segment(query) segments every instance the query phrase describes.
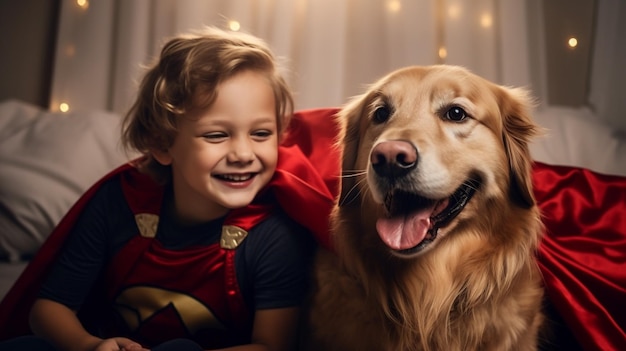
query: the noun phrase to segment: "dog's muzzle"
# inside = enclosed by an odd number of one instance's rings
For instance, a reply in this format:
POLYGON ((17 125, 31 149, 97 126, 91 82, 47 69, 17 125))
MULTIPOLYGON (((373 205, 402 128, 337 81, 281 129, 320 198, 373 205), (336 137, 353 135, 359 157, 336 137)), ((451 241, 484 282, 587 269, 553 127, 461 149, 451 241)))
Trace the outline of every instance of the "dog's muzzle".
POLYGON ((480 186, 479 177, 467 179, 451 196, 444 199, 431 199, 409 192, 401 190, 403 186, 397 185, 407 181, 407 176, 418 166, 419 158, 418 151, 411 142, 402 140, 391 140, 379 143, 372 150, 370 157, 372 168, 378 178, 386 183, 390 189, 385 196, 384 203, 388 216, 377 220, 376 227, 379 235, 385 244, 398 253, 407 255, 419 252, 436 239, 438 229, 447 225, 460 213, 480 186))
POLYGON ((424 249, 436 239, 439 228, 445 227, 462 211, 480 186, 480 181, 473 179, 469 179, 460 186, 450 197, 438 200, 429 199, 418 195, 400 190, 391 191, 386 195, 384 203, 388 215, 377 220, 376 227, 378 233, 383 242, 397 253, 403 255, 408 255, 416 253, 424 249))

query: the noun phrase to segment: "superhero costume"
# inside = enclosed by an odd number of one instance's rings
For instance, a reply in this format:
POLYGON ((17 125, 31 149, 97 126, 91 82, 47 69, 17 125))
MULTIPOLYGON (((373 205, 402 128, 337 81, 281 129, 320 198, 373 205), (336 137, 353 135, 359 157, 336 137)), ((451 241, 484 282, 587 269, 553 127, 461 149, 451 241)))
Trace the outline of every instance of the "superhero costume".
MULTIPOLYGON (((245 342, 250 334, 251 316, 247 311, 235 278, 234 257, 237 245, 214 243, 176 250, 172 250, 159 240, 155 240, 158 228, 167 216, 162 210, 164 187, 158 185, 149 177, 140 173, 133 166, 125 165, 115 173, 115 179, 99 188, 108 190, 114 188, 109 184, 118 185, 114 189, 121 187, 123 195, 121 201, 129 204, 135 219, 137 232, 119 250, 109 262, 101 284, 92 292, 92 310, 81 309, 80 317, 85 327, 94 334, 106 337, 122 335, 144 344, 153 346, 178 337, 188 337, 202 345, 222 347, 245 342), (98 301, 108 301, 107 306, 114 306, 117 314, 105 307, 100 311, 93 311, 98 307, 98 301)), ((72 284, 65 285, 64 274, 72 274, 67 270, 56 273, 57 280, 72 290, 72 284)), ((111 197, 98 198, 99 193, 93 198, 98 201, 107 200, 111 197)), ((113 211, 106 218, 118 220, 113 211)), ((226 230, 223 239, 228 239, 231 232, 226 230)), ((88 215, 83 222, 94 219, 88 215)), ((116 200, 114 206, 119 206, 121 200, 116 200)), ((83 238, 88 237, 87 233, 80 232, 83 238)), ((205 236, 211 232, 195 233, 205 236)), ((240 235, 239 242, 244 239, 245 235, 240 235)), ((68 245, 75 243, 69 240, 68 245)))
MULTIPOLYGON (((323 246, 330 247, 327 232, 327 222, 339 181, 334 172, 319 173, 311 162, 319 162, 328 156, 333 142, 325 142, 313 148, 311 143, 321 141, 314 138, 312 129, 307 127, 310 123, 299 122, 297 116, 279 150, 277 169, 272 179, 262 192, 271 194, 276 200, 265 201, 264 196, 259 196, 247 207, 230 211, 225 220, 220 245, 213 248, 221 256, 219 261, 224 263, 223 282, 224 288, 219 295, 226 303, 214 303, 210 312, 216 315, 220 323, 236 326, 239 331, 250 329, 250 316, 242 302, 232 267, 233 263, 234 249, 245 236, 248 230, 269 216, 278 201, 285 212, 309 229, 323 246)), ((141 234, 124 247, 123 251, 133 251, 132 256, 153 246, 150 239, 158 222, 162 190, 152 182, 150 178, 136 171, 129 165, 124 165, 104 177, 85 193, 62 220, 2 302, 2 310, 0 314, 1 325, 7 327, 0 329, 1 339, 28 333, 28 311, 37 294, 43 278, 80 213, 102 184, 117 176, 121 177, 126 200, 135 215, 138 230, 141 234)), ((85 321, 89 315, 102 315, 97 301, 103 301, 101 296, 91 295, 81 309, 78 316, 89 326, 89 321, 85 321)), ((118 277, 120 268, 134 266, 126 260, 119 262, 120 267, 111 269, 118 277)), ((325 115, 323 111, 311 111, 310 117, 325 115)), ((159 333, 166 338, 171 328, 166 327, 159 333)), ((114 298, 122 304, 131 295, 114 298)), ((327 130, 329 139, 337 133, 327 130)), ((137 282, 129 281, 122 285, 129 285, 137 282)), ((99 285, 105 286, 104 281, 97 281, 99 285)), ((137 297, 142 292, 133 291, 137 297)), ((144 261, 138 264, 150 265, 144 261)), ((179 316, 171 315, 172 320, 179 316)), ((103 291, 97 287, 94 291, 103 291)), ((200 257, 206 256, 201 252, 200 257)))
MULTIPOLYGON (((576 167, 547 165, 536 161, 533 170, 533 179, 535 196, 544 220, 546 232, 538 253, 538 264, 545 278, 546 294, 584 350, 624 350, 626 342, 626 272, 626 177, 603 175, 576 167)), ((332 206, 329 202, 338 191, 339 155, 332 146, 338 129, 331 117, 337 109, 319 109, 299 112, 295 117, 283 147, 298 155, 287 172, 279 171, 273 185, 276 198, 289 215, 312 231, 321 245, 331 249, 327 229, 327 217, 332 206)), ((50 261, 61 244, 64 237, 52 234, 46 243, 0 305, 0 333, 2 338, 28 332, 26 321, 28 308, 32 302, 32 283, 40 279, 45 263, 50 261)), ((235 223, 259 215, 252 206, 241 211, 250 212, 234 220, 235 223)), ((68 226, 76 218, 72 209, 58 227, 68 226)), ((76 206, 81 207, 81 198, 76 206)))

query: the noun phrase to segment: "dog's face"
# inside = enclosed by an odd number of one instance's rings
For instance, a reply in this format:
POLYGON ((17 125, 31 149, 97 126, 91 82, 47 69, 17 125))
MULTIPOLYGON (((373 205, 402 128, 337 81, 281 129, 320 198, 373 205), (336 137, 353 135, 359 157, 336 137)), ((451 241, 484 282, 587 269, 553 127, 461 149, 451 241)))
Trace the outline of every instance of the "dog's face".
POLYGON ((341 145, 343 152, 343 180, 339 206, 361 206, 382 241, 398 257, 411 257, 421 254, 434 247, 460 223, 488 213, 480 213, 491 206, 509 206, 521 209, 535 206, 530 183, 530 159, 527 143, 537 130, 529 115, 530 101, 523 90, 498 86, 459 67, 442 66, 410 67, 393 72, 370 87, 366 93, 350 102, 339 115, 343 130, 341 145))

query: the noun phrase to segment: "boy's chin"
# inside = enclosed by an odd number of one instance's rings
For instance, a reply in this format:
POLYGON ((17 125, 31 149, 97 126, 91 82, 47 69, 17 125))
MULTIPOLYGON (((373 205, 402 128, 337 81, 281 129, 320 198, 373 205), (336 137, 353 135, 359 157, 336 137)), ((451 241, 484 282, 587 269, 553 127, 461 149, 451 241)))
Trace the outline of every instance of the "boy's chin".
POLYGON ((226 199, 222 202, 222 206, 231 210, 242 208, 247 206, 253 201, 254 197, 248 196, 234 196, 234 195, 226 199))
POLYGON ((223 207, 233 210, 234 209, 245 207, 252 203, 258 194, 263 190, 264 186, 261 182, 256 182, 247 187, 239 189, 229 189, 225 191, 218 195, 221 201, 219 201, 223 207))

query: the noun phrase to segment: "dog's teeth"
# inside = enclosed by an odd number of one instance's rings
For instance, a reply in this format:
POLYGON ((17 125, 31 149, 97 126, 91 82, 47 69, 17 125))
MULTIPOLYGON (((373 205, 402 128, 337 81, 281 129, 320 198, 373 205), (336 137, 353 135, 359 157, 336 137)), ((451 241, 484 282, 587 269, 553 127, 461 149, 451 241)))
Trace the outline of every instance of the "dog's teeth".
POLYGON ((384 204, 388 212, 391 212, 392 203, 393 199, 393 196, 391 192, 387 193, 384 200, 384 204))

